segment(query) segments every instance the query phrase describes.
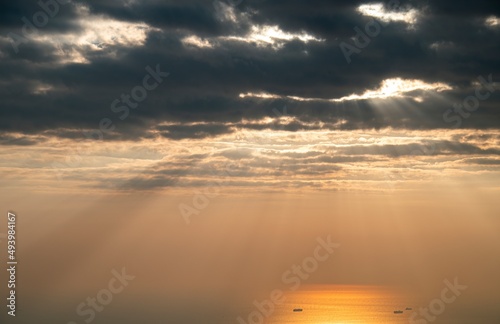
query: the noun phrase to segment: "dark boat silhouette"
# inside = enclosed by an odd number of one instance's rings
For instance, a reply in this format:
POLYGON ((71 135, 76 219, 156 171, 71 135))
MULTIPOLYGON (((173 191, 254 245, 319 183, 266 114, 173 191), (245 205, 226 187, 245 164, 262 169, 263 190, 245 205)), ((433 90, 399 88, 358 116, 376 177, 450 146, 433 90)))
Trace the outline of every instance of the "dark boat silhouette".
POLYGON ((412 308, 410 307, 408 307, 404 310, 412 310, 412 308))
POLYGON ((293 312, 301 312, 304 310, 301 308, 297 308, 293 309, 293 312))
POLYGON ((401 314, 404 312, 401 310, 396 310, 395 309, 394 314, 401 314))

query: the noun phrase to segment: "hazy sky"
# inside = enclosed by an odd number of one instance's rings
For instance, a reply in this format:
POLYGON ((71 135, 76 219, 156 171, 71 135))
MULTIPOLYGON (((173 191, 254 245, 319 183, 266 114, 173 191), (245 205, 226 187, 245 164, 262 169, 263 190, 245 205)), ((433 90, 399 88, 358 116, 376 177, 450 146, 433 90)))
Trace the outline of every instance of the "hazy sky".
MULTIPOLYGON (((0 13, 0 201, 4 215, 9 210, 20 214, 19 254, 25 264, 20 271, 27 320, 39 316, 45 308, 50 320, 83 322, 74 311, 77 304, 106 285, 113 269, 127 268, 137 277, 95 322, 132 321, 140 310, 171 323, 221 322, 218 314, 226 312, 233 323, 240 303, 245 305, 282 285, 281 274, 313 253, 318 237, 330 237, 342 247, 306 281, 311 284, 390 285, 433 299, 439 294, 444 279, 462 278, 469 287, 458 307, 471 316, 480 309, 487 324, 499 319, 499 258, 500 128, 500 7, 492 1, 352 1, 238 0, 214 1, 106 0, 57 2, 17 1, 2 3, 0 13), (197 305, 200 313, 190 314, 190 306, 197 305), (139 306, 140 300, 148 300, 148 306, 139 306)), ((2 220, 0 234, 7 231, 2 220)))

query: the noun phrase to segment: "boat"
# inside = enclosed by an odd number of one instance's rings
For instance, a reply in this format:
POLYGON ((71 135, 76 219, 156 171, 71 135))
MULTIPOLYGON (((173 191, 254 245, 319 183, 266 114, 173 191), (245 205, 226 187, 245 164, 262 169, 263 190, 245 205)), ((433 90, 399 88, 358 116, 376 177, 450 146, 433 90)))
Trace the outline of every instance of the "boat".
POLYGON ((301 312, 304 310, 301 308, 297 308, 293 309, 293 312, 301 312))
POLYGON ((410 307, 408 307, 404 310, 412 310, 412 308, 410 307))
POLYGON ((404 312, 401 310, 396 310, 395 309, 394 314, 401 314, 404 312))

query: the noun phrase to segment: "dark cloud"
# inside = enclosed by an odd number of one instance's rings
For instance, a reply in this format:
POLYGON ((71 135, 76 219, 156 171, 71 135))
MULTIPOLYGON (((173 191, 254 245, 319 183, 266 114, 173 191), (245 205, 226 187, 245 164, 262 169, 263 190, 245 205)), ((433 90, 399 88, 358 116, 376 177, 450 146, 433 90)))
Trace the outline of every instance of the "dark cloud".
POLYGON ((500 161, 499 159, 481 158, 474 158, 472 159, 465 159, 464 162, 467 163, 482 165, 500 165, 500 161))
POLYGON ((478 155, 500 155, 500 149, 484 149, 475 145, 467 143, 447 141, 424 141, 426 142, 420 143, 397 145, 372 145, 368 147, 360 145, 354 145, 344 149, 338 150, 344 154, 361 155, 383 155, 392 157, 409 156, 415 156, 458 155, 462 154, 465 155, 473 154, 478 155))
POLYGON ((309 122, 321 122, 323 128, 350 129, 378 129, 388 127, 399 129, 432 129, 462 127, 482 129, 499 127, 500 92, 499 88, 467 118, 461 118, 460 125, 444 121, 443 114, 475 92, 477 77, 491 75, 494 81, 498 81, 500 45, 497 41, 500 29, 487 27, 483 22, 486 17, 498 14, 498 8, 485 1, 470 3, 411 1, 403 3, 423 12, 414 28, 395 22, 385 25, 361 52, 353 55, 351 65, 347 63, 339 46, 340 42, 350 42, 355 33, 354 27, 363 28, 370 19, 359 14, 355 9, 362 1, 254 1, 247 0, 233 7, 227 2, 195 1, 132 1, 128 4, 114 1, 77 2, 60 6, 59 12, 37 31, 43 40, 30 39, 19 46, 19 53, 14 52, 8 35, 13 32, 22 35, 23 17, 30 19, 40 8, 37 2, 5 3, 0 14, 0 58, 0 96, 0 131, 34 134, 50 131, 53 136, 69 138, 85 138, 83 130, 98 129, 102 118, 110 118, 117 130, 104 136, 104 140, 137 139, 149 136, 163 122, 179 123, 161 130, 160 136, 174 139, 211 137, 232 132, 234 127, 254 129, 280 129, 293 132, 316 127, 309 122), (263 100, 239 97, 240 93, 263 91, 279 95, 312 98, 337 98, 377 88, 382 80, 397 77, 450 84, 453 90, 427 96, 421 103, 407 97, 393 100, 339 102, 297 101, 290 99, 263 100), (87 31, 77 20, 84 14, 79 4, 88 5, 88 14, 122 22, 145 23, 151 27, 142 45, 132 46, 119 43, 95 50, 69 43, 54 45, 60 35, 78 35, 87 31), (141 83, 145 73, 145 67, 158 65, 171 76, 156 89, 149 92, 147 98, 122 121, 110 108, 112 102, 141 83), (250 31, 252 24, 277 26, 285 32, 296 33, 306 32, 324 41, 304 43, 298 40, 287 42, 279 49, 247 43, 225 40, 216 37, 243 36, 250 31), (272 109, 288 106, 287 116, 296 117, 294 122, 282 125, 242 124, 243 120, 256 121, 265 117, 276 117, 272 109), (182 39, 191 35, 214 41, 213 48, 199 48, 182 45, 182 39), (86 58, 87 64, 61 62, 73 49, 86 58), (220 17, 223 8, 234 11, 237 22, 220 17), (193 126, 183 124, 194 122, 210 124, 193 126), (445 48, 431 47, 432 44, 448 44, 445 48))
POLYGON ((158 127, 163 137, 174 139, 193 138, 203 138, 232 132, 227 125, 219 124, 202 124, 200 125, 180 125, 162 126, 158 127))
POLYGON ((11 145, 26 146, 35 145, 44 141, 44 137, 36 137, 36 138, 25 136, 14 136, 10 134, 4 134, 0 133, 0 145, 11 145))

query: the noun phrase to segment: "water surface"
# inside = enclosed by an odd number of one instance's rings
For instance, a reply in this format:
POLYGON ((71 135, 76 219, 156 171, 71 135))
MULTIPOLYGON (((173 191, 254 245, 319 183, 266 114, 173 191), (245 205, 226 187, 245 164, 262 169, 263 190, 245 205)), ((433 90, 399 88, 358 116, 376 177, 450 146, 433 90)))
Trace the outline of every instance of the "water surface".
POLYGON ((406 306, 415 309, 417 305, 401 292, 390 288, 377 286, 311 286, 306 289, 287 293, 283 303, 277 307, 273 315, 267 319, 266 323, 300 323, 304 324, 309 323, 319 324, 328 323, 363 323, 367 324, 376 323, 408 323, 409 315, 414 311, 405 311, 406 306), (293 312, 293 308, 302 308, 303 312, 293 312), (404 310, 403 314, 394 314, 394 310, 404 310))

